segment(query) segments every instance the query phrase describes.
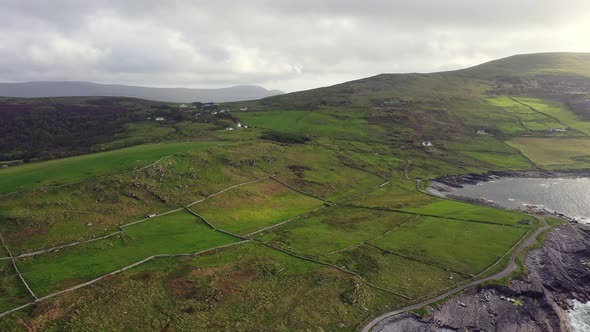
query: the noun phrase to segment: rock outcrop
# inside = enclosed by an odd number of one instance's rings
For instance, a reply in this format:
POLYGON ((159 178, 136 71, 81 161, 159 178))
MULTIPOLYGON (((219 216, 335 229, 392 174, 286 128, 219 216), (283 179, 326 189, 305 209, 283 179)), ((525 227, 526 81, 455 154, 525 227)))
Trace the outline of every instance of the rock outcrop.
POLYGON ((573 299, 585 302, 590 301, 590 226, 579 224, 571 224, 558 227, 549 232, 543 246, 528 253, 525 262, 528 271, 524 276, 511 280, 510 286, 487 286, 466 290, 437 308, 427 308, 427 314, 422 317, 412 314, 401 315, 382 322, 373 331, 402 331, 406 332, 419 331, 505 331, 509 332, 526 331, 570 331, 566 310, 571 308, 573 299))

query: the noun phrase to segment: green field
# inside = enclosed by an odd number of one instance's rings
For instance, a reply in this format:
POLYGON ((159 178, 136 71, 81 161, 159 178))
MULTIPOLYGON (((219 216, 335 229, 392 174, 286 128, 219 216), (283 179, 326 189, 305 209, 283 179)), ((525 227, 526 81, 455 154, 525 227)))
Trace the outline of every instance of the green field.
POLYGON ((204 202, 194 205, 191 209, 204 217, 217 227, 239 234, 244 235, 286 220, 321 206, 323 202, 305 195, 298 193, 271 179, 237 188, 214 197, 204 202))
POLYGON ((447 200, 436 200, 435 202, 416 208, 405 208, 404 210, 406 211, 428 215, 433 215, 445 217, 449 217, 468 220, 472 220, 490 222, 503 224, 514 225, 520 221, 527 218, 527 216, 521 213, 502 210, 465 203, 457 201, 447 200))
POLYGON ((537 164, 543 166, 553 166, 557 167, 567 165, 575 164, 581 161, 589 160, 590 156, 590 139, 581 138, 577 139, 571 138, 538 138, 518 137, 507 142, 507 143, 523 152, 526 156, 537 164))
POLYGON ((29 302, 32 298, 32 297, 25 287, 16 273, 10 260, 1 260, 0 265, 0 311, 4 311, 9 310, 19 305, 29 302))
POLYGON ((201 150, 217 143, 209 142, 181 142, 177 143, 165 143, 141 145, 123 149, 74 157, 0 169, 0 193, 7 193, 18 190, 38 186, 54 186, 83 180, 94 177, 119 173, 131 170, 138 167, 144 166, 162 157, 191 150, 201 150))
POLYGON ((441 290, 464 280, 460 275, 434 266, 383 252, 367 245, 336 253, 327 258, 332 262, 358 273, 370 282, 387 289, 399 292, 412 298, 416 298, 435 294, 441 290))
POLYGON ((481 161, 503 169, 516 170, 528 169, 532 166, 530 162, 519 153, 519 151, 500 141, 499 141, 492 137, 485 136, 481 136, 467 143, 455 143, 450 146, 451 150, 458 154, 464 155, 481 161))
POLYGON ((427 261, 439 263, 453 270, 471 274, 476 274, 482 271, 494 263, 518 241, 529 229, 524 228, 504 227, 500 226, 427 217, 401 225, 399 230, 387 234, 373 241, 375 245, 381 248, 427 261))
POLYGON ((411 215, 364 209, 341 207, 330 207, 322 210, 263 235, 261 239, 265 241, 270 241, 305 255, 323 258, 346 248, 359 245, 364 242, 378 237, 385 233, 393 230, 403 223, 407 222, 416 217, 411 215))
POLYGON ((561 123, 560 128, 569 127, 577 130, 587 136, 590 135, 590 122, 583 121, 574 113, 561 103, 532 98, 514 98, 518 101, 531 107, 537 111, 557 119, 561 123))
POLYGON ((534 131, 547 131, 553 128, 562 128, 563 124, 552 118, 546 115, 532 109, 518 102, 519 99, 514 100, 508 97, 489 98, 488 101, 495 106, 501 107, 504 111, 508 112, 518 119, 520 124, 527 130, 534 131))
POLYGON ((200 220, 187 212, 180 212, 155 218, 146 222, 126 228, 123 235, 77 246, 43 255, 20 259, 18 263, 19 268, 29 283, 36 295, 45 295, 95 278, 151 256, 159 254, 170 254, 191 253, 218 246, 235 242, 235 238, 212 230, 200 220))
POLYGON ((368 130, 379 130, 374 126, 368 126, 364 112, 354 111, 266 111, 264 112, 245 112, 239 114, 240 118, 246 123, 253 127, 262 128, 307 135, 327 137, 339 137, 351 139, 362 139, 368 137, 368 130))

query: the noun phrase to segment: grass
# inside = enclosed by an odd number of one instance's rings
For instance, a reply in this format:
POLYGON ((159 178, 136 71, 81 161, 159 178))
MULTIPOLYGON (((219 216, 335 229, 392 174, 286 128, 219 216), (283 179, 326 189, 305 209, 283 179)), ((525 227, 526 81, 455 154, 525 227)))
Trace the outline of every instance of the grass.
POLYGON ((0 261, 0 311, 9 310, 19 305, 24 304, 32 300, 32 296, 31 296, 18 276, 10 260, 0 261))
POLYGON ((515 212, 485 207, 461 202, 457 201, 437 199, 435 202, 415 208, 405 208, 404 210, 409 212, 446 217, 450 217, 467 220, 473 220, 491 222, 511 225, 515 225, 520 221, 527 218, 527 216, 523 214, 515 212))
POLYGON ((492 167, 502 169, 515 170, 530 169, 532 165, 528 160, 519 153, 519 151, 504 143, 492 137, 486 136, 480 136, 468 142, 450 144, 450 149, 455 153, 479 160, 488 164, 492 167))
POLYGON ((414 216, 374 210, 342 207, 337 206, 324 209, 305 218, 280 227, 262 236, 261 240, 268 241, 306 255, 321 258, 329 256, 333 253, 375 238, 398 227, 403 223, 411 220, 414 216))
POLYGON ((200 220, 187 212, 177 212, 126 228, 124 235, 77 246, 44 255, 25 258, 18 260, 19 268, 35 293, 40 296, 95 278, 156 254, 169 254, 190 253, 234 242, 235 238, 212 230, 200 220))
POLYGON ((216 226, 222 229, 243 235, 247 234, 262 228, 276 224, 321 206, 323 202, 305 195, 298 193, 271 179, 268 179, 262 182, 251 184, 229 191, 193 206, 191 209, 203 216, 216 226))
POLYGON ((330 137, 338 137, 362 139, 367 137, 367 131, 371 128, 377 130, 373 126, 369 126, 363 112, 357 111, 345 111, 276 111, 254 112, 244 112, 239 114, 240 119, 249 125, 255 127, 275 130, 279 132, 284 132, 315 136, 330 137))
POLYGON ((426 264, 383 252, 375 248, 365 245, 363 246, 349 249, 330 256, 330 261, 358 273, 369 281, 384 288, 400 292, 415 299, 424 296, 433 295, 442 290, 463 280, 461 276, 432 265, 426 264))
POLYGON ((81 289, 74 294, 66 294, 57 301, 41 303, 35 309, 35 315, 18 314, 18 319, 12 321, 0 320, 1 327, 32 326, 38 329, 141 330, 160 330, 164 329, 183 330, 312 330, 320 326, 327 330, 356 331, 360 329, 363 322, 371 317, 373 313, 399 306, 406 302, 402 299, 367 286, 351 276, 331 268, 294 258, 258 244, 251 243, 230 248, 218 253, 193 258, 163 259, 150 262, 105 281, 102 286, 81 289), (52 318, 43 320, 51 312, 52 318), (70 310, 72 304, 77 310, 70 310))
POLYGON ((537 111, 557 119, 564 124, 558 127, 569 127, 579 131, 587 136, 590 135, 590 122, 583 121, 574 113, 561 103, 532 98, 515 98, 516 100, 529 106, 537 111))
POLYGON ((508 97, 497 97, 488 99, 489 102, 495 106, 501 107, 505 111, 510 113, 520 120, 525 129, 532 131, 543 131, 545 132, 553 128, 560 128, 564 126, 561 123, 554 119, 544 114, 534 110, 518 102, 508 97))
POLYGON ((260 143, 247 143, 238 145, 227 145, 210 147, 205 151, 193 151, 176 155, 148 169, 123 176, 108 177, 90 180, 79 184, 52 190, 32 190, 0 199, 0 230, 5 237, 10 247, 17 253, 21 253, 61 244, 104 235, 115 231, 119 225, 142 219, 149 213, 159 213, 174 209, 233 185, 261 177, 265 175, 260 169, 251 164, 252 160, 271 155, 269 151, 272 146, 260 143))
POLYGON ((318 144, 309 143, 304 145, 293 146, 289 148, 288 153, 284 153, 281 158, 268 165, 268 172, 279 175, 277 177, 293 186, 321 197, 331 200, 337 200, 361 193, 384 182, 380 177, 362 170, 366 165, 345 158, 336 151, 318 144))
POLYGON ((432 262, 440 263, 451 269, 472 274, 477 274, 495 262, 517 242, 529 229, 523 228, 501 227, 501 226, 466 222, 427 217, 404 224, 399 229, 373 241, 378 247, 432 262))
POLYGON ((507 141, 507 143, 523 152, 526 156, 540 166, 553 166, 558 167, 562 165, 586 164, 586 160, 590 157, 590 139, 582 138, 546 138, 520 137, 507 141))
POLYGON ((180 142, 178 143, 168 143, 148 144, 117 150, 61 159, 36 163, 15 167, 0 169, 0 193, 5 193, 37 186, 54 186, 72 182, 81 181, 89 178, 128 171, 134 168, 146 165, 162 157, 191 150, 200 150, 217 143, 209 142, 180 142))

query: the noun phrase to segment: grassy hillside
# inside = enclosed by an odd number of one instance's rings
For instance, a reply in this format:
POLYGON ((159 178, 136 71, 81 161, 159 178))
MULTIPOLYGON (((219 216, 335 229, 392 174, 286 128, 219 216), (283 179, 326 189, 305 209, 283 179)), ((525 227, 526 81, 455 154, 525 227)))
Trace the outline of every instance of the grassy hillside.
MULTIPOLYGON (((47 149, 65 154, 110 151, 0 168, 0 193, 13 193, 0 197, 0 232, 6 245, 1 248, 3 262, 9 262, 7 247, 16 256, 15 263, 36 296, 55 294, 72 286, 81 287, 35 303, 11 264, 3 264, 0 307, 7 310, 30 302, 30 306, 0 319, 0 329, 75 330, 334 330, 355 331, 377 314, 435 296, 474 279, 473 275, 488 275, 503 268, 508 260, 502 259, 524 235, 540 226, 519 224, 528 215, 434 197, 419 191, 413 178, 422 178, 422 183, 442 175, 486 172, 492 170, 581 169, 590 167, 590 83, 589 54, 540 54, 517 56, 458 71, 428 74, 386 74, 328 87, 252 101, 223 104, 217 108, 231 111, 215 114, 210 110, 143 105, 136 110, 142 119, 120 122, 122 130, 75 150, 52 143, 38 150, 40 157, 47 149), (146 120, 153 116, 164 117, 165 121, 146 120)), ((36 100, 10 100, 5 105, 38 105, 36 100)), ((90 103, 86 100, 67 99, 62 105, 90 103)), ((12 151, 26 151, 27 138, 12 151)), ((37 106, 28 108, 30 118, 37 114, 37 106)), ((44 127, 33 121, 32 129, 44 127)))
POLYGON ((586 53, 538 53, 536 54, 527 54, 517 55, 493 61, 466 69, 458 71, 459 74, 468 75, 480 78, 492 78, 498 76, 532 76, 540 74, 571 75, 578 75, 586 77, 590 77, 590 54, 586 53))

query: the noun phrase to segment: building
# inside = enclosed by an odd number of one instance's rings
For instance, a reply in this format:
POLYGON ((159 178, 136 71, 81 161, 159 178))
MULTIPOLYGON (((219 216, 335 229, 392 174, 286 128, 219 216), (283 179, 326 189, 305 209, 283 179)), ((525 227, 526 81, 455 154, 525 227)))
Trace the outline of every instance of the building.
POLYGON ((479 129, 476 133, 476 134, 481 135, 485 135, 488 133, 483 129, 479 129))
POLYGON ((185 108, 189 107, 185 104, 181 104, 180 106, 179 104, 179 108, 185 108))
POLYGON ((430 141, 423 141, 422 144, 423 147, 429 147, 433 146, 432 142, 430 141))
POLYGON ((553 132, 565 132, 568 130, 565 128, 554 128, 550 130, 553 132))
POLYGON ((236 129, 232 127, 227 127, 226 130, 229 131, 233 131, 236 129))
POLYGON ((156 116, 155 121, 163 121, 166 119, 163 117, 157 117, 156 116))
POLYGON ((244 107, 246 108, 240 108, 240 111, 247 111, 248 109, 248 107, 244 107))
POLYGON ((239 128, 243 127, 242 126, 242 124, 238 122, 236 126, 239 128))
POLYGON ((147 217, 148 218, 153 218, 157 216, 157 214, 153 214, 152 212, 152 214, 148 214, 147 217))

